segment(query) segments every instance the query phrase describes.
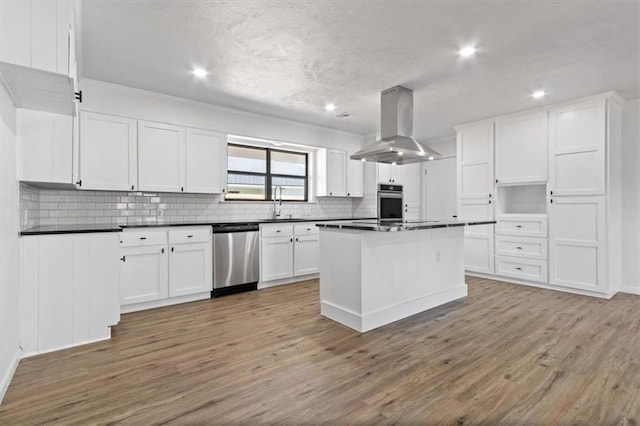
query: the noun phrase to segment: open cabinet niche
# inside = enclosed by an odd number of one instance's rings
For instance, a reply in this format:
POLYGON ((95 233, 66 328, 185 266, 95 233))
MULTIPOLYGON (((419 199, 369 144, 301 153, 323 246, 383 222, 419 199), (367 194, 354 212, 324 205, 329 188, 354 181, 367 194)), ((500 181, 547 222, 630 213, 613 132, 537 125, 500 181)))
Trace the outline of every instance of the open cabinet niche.
POLYGON ((526 184, 524 185, 517 185, 499 186, 497 190, 498 199, 497 200, 497 215, 514 214, 547 214, 546 191, 546 184, 526 184))

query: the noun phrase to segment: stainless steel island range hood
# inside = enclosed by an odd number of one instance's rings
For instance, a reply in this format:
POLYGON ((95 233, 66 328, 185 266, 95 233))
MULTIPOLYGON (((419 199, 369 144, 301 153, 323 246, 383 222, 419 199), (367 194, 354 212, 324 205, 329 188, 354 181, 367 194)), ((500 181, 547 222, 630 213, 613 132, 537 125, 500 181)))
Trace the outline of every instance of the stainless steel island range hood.
POLYGON ((396 86, 381 92, 381 139, 366 148, 351 155, 351 159, 400 165, 431 160, 441 157, 441 154, 419 142, 413 138, 413 91, 401 86, 396 86))

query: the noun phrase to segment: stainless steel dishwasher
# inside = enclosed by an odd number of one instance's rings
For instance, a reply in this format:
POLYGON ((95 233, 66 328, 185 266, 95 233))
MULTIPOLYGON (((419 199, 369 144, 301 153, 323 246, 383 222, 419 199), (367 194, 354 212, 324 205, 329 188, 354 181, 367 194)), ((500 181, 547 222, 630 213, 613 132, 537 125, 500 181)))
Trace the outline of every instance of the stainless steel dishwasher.
POLYGON ((226 224, 213 226, 213 287, 212 298, 242 291, 256 290, 259 279, 259 224, 226 224))

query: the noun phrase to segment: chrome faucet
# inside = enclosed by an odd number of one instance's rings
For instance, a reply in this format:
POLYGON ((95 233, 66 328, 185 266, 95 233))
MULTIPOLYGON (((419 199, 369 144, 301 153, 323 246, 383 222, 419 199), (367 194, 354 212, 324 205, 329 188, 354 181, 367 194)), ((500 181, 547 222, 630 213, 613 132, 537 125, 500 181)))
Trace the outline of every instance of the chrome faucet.
POLYGON ((274 189, 273 200, 273 206, 272 219, 277 219, 281 214, 281 209, 276 211, 276 206, 278 205, 282 206, 282 193, 283 189, 281 185, 276 185, 274 189), (277 195, 278 193, 278 187, 280 190, 280 198, 279 201, 277 195))

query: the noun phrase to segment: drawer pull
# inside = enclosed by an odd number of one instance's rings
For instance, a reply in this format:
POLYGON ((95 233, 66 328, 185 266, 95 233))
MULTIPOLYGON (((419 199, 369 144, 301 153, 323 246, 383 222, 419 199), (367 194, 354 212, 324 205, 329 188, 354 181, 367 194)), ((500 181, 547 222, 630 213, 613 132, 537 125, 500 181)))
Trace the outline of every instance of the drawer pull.
POLYGON ((517 248, 515 249, 522 250, 522 247, 518 246, 515 247, 517 248))
POLYGON ((312 229, 310 228, 306 228, 307 231, 310 231, 312 229))
POLYGON ((520 271, 523 269, 520 267, 515 267, 516 270, 520 271))
POLYGON ((522 228, 522 225, 516 225, 517 228, 522 228))
POLYGON ((276 233, 280 233, 282 231, 280 230, 276 230, 276 233))
POLYGON ((187 235, 187 238, 193 238, 193 235, 187 235))
POLYGON ((141 237, 138 239, 142 240, 146 240, 146 237, 141 237))

